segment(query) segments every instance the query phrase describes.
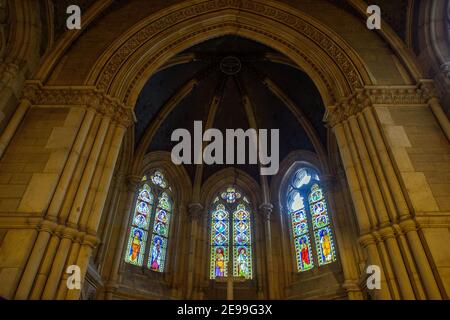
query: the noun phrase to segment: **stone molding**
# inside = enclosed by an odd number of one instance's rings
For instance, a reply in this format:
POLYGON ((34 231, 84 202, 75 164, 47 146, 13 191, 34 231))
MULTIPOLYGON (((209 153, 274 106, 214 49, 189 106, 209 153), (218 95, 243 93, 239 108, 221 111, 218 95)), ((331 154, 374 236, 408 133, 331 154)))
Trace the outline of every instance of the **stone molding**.
MULTIPOLYGON (((184 21, 221 10, 230 9, 256 14, 287 26, 309 39, 324 51, 337 65, 353 89, 362 88, 364 83, 357 68, 345 49, 336 42, 336 35, 330 36, 317 27, 318 23, 308 21, 302 17, 289 12, 282 7, 276 7, 274 2, 251 0, 210 0, 180 8, 154 20, 137 31, 125 41, 117 45, 117 48, 96 77, 95 83, 101 90, 107 90, 113 80, 126 61, 146 42, 155 37, 165 30, 184 21)), ((175 46, 174 42, 165 46, 155 54, 151 60, 161 56, 175 46)), ((320 71, 320 67, 314 65, 308 57, 302 54, 306 60, 316 71, 320 71)), ((245 27, 238 23, 232 23, 232 26, 245 27)), ((214 27, 208 26, 203 32, 209 31, 214 27)), ((286 43, 278 37, 274 40, 286 43)), ((331 84, 326 82, 329 90, 331 90, 331 84)), ((186 35, 179 42, 191 36, 186 35)), ((137 77, 143 72, 142 68, 138 73, 137 77)), ((277 36, 270 33, 271 39, 277 36)), ((292 47, 295 51, 301 54, 299 50, 292 47)), ((136 77, 131 83, 137 82, 136 77)), ((194 33, 197 34, 203 31, 201 30, 194 33)))
POLYGON ((430 100, 434 98, 439 98, 439 94, 434 84, 434 80, 422 80, 417 86, 367 86, 363 89, 359 90, 354 94, 347 98, 343 99, 335 105, 327 108, 324 118, 325 122, 332 127, 346 120, 350 117, 356 115, 366 108, 378 105, 400 106, 415 105, 427 105, 430 100))
POLYGON ((34 82, 28 81, 23 89, 23 98, 29 100, 32 105, 50 105, 61 106, 82 105, 95 110, 99 113, 112 118, 117 123, 125 127, 129 127, 133 123, 134 117, 133 109, 114 98, 111 97, 94 87, 59 87, 44 86, 38 82, 34 82))

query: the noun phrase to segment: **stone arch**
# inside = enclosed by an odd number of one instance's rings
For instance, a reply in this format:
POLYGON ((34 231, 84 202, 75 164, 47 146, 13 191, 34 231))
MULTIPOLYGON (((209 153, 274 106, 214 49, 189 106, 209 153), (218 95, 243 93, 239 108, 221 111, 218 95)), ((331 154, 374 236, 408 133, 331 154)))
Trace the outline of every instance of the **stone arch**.
POLYGON ((224 1, 211 0, 203 3, 190 2, 182 6, 175 6, 167 10, 167 14, 153 15, 136 25, 108 48, 98 60, 85 82, 86 85, 93 85, 130 105, 134 105, 138 95, 146 80, 174 54, 205 40, 229 34, 234 34, 249 38, 283 52, 310 75, 319 89, 326 105, 331 105, 336 101, 353 93, 358 89, 373 82, 366 67, 357 54, 341 37, 300 11, 295 11, 283 4, 272 2, 260 2, 251 0, 239 1, 234 0, 224 1))

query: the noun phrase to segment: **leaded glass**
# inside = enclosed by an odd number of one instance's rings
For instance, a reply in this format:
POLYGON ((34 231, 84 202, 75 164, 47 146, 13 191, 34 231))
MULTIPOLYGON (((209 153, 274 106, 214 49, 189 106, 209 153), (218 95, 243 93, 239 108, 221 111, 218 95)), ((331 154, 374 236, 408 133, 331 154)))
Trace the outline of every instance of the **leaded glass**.
POLYGON ((229 253, 228 246, 211 246, 211 260, 210 279, 214 279, 217 277, 226 277, 228 274, 228 270, 229 253))
POLYGON ((155 171, 155 172, 151 177, 151 181, 156 185, 162 188, 166 188, 167 187, 167 183, 165 179, 163 174, 159 171, 155 171))
POLYGON ((234 254, 233 258, 233 276, 242 277, 249 279, 252 277, 251 258, 251 240, 250 219, 250 215, 246 208, 244 204, 239 204, 236 210, 233 214, 233 232, 234 236, 233 243, 234 248, 233 253, 234 254))
POLYGON ((125 261, 128 263, 133 264, 138 266, 142 266, 144 255, 145 249, 145 245, 147 238, 147 232, 141 229, 132 226, 130 233, 126 254, 125 261))
POLYGON ((307 234, 303 234, 305 235, 295 238, 295 247, 297 264, 299 271, 304 271, 312 269, 314 265, 309 235, 307 234))
POLYGON ((163 272, 165 267, 165 263, 170 223, 172 211, 172 202, 169 194, 167 190, 171 190, 161 171, 155 171, 150 179, 153 184, 150 188, 148 176, 144 174, 137 192, 134 209, 134 214, 132 219, 126 255, 125 256, 125 262, 139 266, 143 265, 144 255, 148 255, 147 267, 152 271, 163 272), (145 246, 147 241, 149 241, 149 245, 145 246), (151 231, 150 235, 147 233, 151 231), (148 251, 146 254, 146 247, 148 251))
POLYGON ((164 271, 165 256, 167 244, 167 239, 163 237, 156 234, 153 234, 151 242, 151 247, 149 255, 148 265, 149 269, 155 271, 160 272, 164 271))
POLYGON ((227 191, 222 193, 221 195, 222 199, 226 200, 229 203, 233 203, 237 200, 241 198, 241 194, 234 189, 236 188, 231 188, 231 187, 227 189, 227 191))
POLYGON ((291 183, 288 187, 287 207, 290 217, 296 257, 297 270, 300 272, 312 269, 314 266, 314 260, 313 252, 315 252, 317 257, 316 261, 319 266, 327 264, 336 261, 336 254, 328 212, 327 203, 323 191, 320 187, 319 182, 319 176, 313 169, 304 167, 294 173, 291 183), (305 199, 309 200, 306 207, 305 203, 305 199))
POLYGON ((234 188, 230 187, 220 194, 220 199, 215 198, 213 209, 211 213, 211 235, 210 239, 211 243, 210 262, 210 278, 224 277, 228 277, 228 264, 232 262, 232 276, 248 279, 252 279, 252 257, 251 214, 248 205, 250 204, 247 198, 234 188), (232 211, 232 216, 229 215, 232 211))

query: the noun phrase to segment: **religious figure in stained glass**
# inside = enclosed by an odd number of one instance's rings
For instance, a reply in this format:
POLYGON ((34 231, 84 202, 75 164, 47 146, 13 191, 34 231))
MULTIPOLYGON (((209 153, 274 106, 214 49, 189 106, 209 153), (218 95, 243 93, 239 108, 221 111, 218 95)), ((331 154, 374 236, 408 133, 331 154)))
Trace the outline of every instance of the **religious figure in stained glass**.
POLYGON ((143 252, 145 248, 146 232, 138 228, 132 228, 128 245, 127 251, 126 262, 136 265, 142 265, 143 256, 143 252))
POLYGON ((155 235, 154 236, 152 242, 151 257, 149 262, 149 266, 151 270, 156 271, 162 271, 162 259, 163 251, 164 239, 159 236, 155 235))
POLYGON ((215 269, 215 276, 218 277, 223 277, 225 274, 225 268, 224 253, 224 249, 220 247, 219 246, 216 250, 215 269))
POLYGON ((247 277, 248 273, 247 260, 248 259, 246 249, 245 247, 241 247, 238 249, 237 262, 237 275, 243 277, 247 277))
POLYGON ((287 207, 291 220, 292 233, 294 240, 297 268, 298 272, 309 270, 314 267, 314 259, 319 266, 336 261, 336 256, 326 199, 320 186, 320 180, 318 174, 311 168, 301 168, 295 172, 288 188, 287 207), (315 247, 311 246, 311 233, 313 235, 315 247), (315 250, 316 260, 312 255, 315 250), (307 201, 308 206, 305 205, 305 198, 307 201))
POLYGON ((210 278, 223 277, 228 276, 228 267, 229 259, 231 259, 232 272, 232 276, 241 277, 248 279, 252 279, 252 254, 251 231, 251 217, 248 205, 250 204, 247 198, 233 187, 229 187, 225 191, 220 193, 220 197, 215 197, 213 208, 211 215, 211 235, 210 278), (231 251, 231 257, 228 255, 231 251))
POLYGON ((135 203, 128 244, 125 260, 125 262, 139 266, 143 266, 144 256, 148 256, 147 268, 153 271, 163 272, 165 267, 165 258, 170 225, 170 220, 172 212, 172 203, 170 195, 171 189, 161 171, 157 170, 148 179, 148 175, 144 175, 139 186, 135 203), (147 233, 150 240, 148 252, 146 252, 147 233))

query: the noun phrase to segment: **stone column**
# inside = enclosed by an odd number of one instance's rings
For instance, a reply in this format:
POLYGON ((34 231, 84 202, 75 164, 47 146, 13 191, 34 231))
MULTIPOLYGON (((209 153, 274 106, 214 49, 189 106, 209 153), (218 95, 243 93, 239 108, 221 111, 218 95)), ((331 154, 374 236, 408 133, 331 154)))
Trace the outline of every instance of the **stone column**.
POLYGON ((434 114, 443 131, 443 132, 446 137, 449 142, 450 140, 450 123, 448 118, 444 112, 440 103, 439 99, 436 97, 432 97, 428 102, 428 103, 434 114))
POLYGON ((357 281, 358 277, 358 273, 355 267, 355 262, 351 248, 347 245, 348 241, 343 233, 345 232, 339 222, 343 220, 338 219, 337 215, 339 214, 336 209, 334 198, 335 186, 335 180, 334 176, 328 175, 320 175, 320 185, 323 190, 326 197, 329 208, 330 219, 332 216, 333 218, 336 241, 340 248, 338 253, 341 258, 341 262, 345 280, 344 281, 343 287, 346 291, 350 300, 362 300, 362 293, 357 281))
MULTIPOLYGON (((81 245, 76 264, 80 267, 82 279, 84 279, 92 252, 98 242, 97 235, 97 231, 101 216, 109 189, 112 177, 122 142, 125 131, 125 126, 117 125, 113 136, 102 172, 99 185, 96 192, 91 212, 88 219, 87 226, 87 233, 84 237, 83 242, 81 245)), ((73 300, 79 298, 81 290, 70 290, 65 298, 73 300)))
POLYGON ((387 178, 387 182, 399 214, 399 220, 410 215, 408 206, 395 171, 385 143, 379 126, 374 116, 374 112, 373 108, 366 108, 362 111, 367 122, 368 128, 375 145, 377 155, 379 158, 384 172, 387 178))
POLYGON ((203 215, 204 211, 203 205, 199 203, 192 203, 188 205, 188 214, 191 225, 190 242, 189 240, 190 245, 188 263, 188 268, 187 291, 187 298, 189 299, 193 296, 194 292, 194 285, 195 253, 197 249, 196 247, 197 239, 197 233, 199 221, 203 215))
POLYGON ((386 244, 393 267, 401 293, 402 299, 413 300, 415 299, 414 291, 411 285, 411 281, 409 278, 398 244, 393 229, 389 226, 378 231, 381 236, 383 240, 386 244))
POLYGON ((92 149, 87 163, 84 169, 83 175, 74 200, 67 224, 72 227, 77 227, 80 216, 86 197, 96 166, 98 158, 99 158, 101 149, 109 127, 110 126, 111 118, 106 115, 102 120, 99 130, 98 130, 94 145, 92 149))
POLYGON ((73 146, 70 153, 67 161, 51 202, 47 214, 47 219, 52 220, 56 220, 61 208, 65 196, 67 192, 73 176, 75 169, 77 165, 84 146, 96 112, 93 108, 88 108, 73 146))
POLYGON ((389 218, 381 192, 378 183, 374 170, 367 151, 366 142, 363 137, 360 128, 356 119, 356 116, 352 115, 348 120, 351 131, 355 141, 355 145, 364 171, 365 178, 366 176, 369 193, 372 199, 380 226, 384 226, 389 224, 389 218))
MULTIPOLYGON (((83 287, 84 281, 92 251, 98 243, 97 237, 87 234, 84 237, 79 250, 78 257, 76 261, 76 265, 80 267, 81 279, 82 279, 81 284, 81 288, 83 287)), ((71 289, 73 290, 68 290, 66 297, 67 300, 77 300, 80 298, 81 290, 75 289, 71 289)))
POLYGON ((333 129, 336 137, 344 167, 352 198, 354 207, 355 207, 360 233, 364 233, 369 231, 371 229, 371 225, 365 205, 361 187, 358 181, 358 176, 355 169, 352 158, 351 154, 342 124, 337 124, 333 129))
POLYGON ((276 299, 278 295, 277 296, 277 291, 275 287, 274 278, 273 256, 272 247, 271 219, 273 209, 273 205, 269 203, 263 203, 258 208, 263 220, 264 224, 265 236, 266 258, 267 271, 268 287, 269 299, 276 299))
POLYGON ((43 256, 42 262, 38 272, 35 279, 34 286, 29 297, 30 299, 35 300, 41 299, 41 296, 43 291, 51 269, 54 258, 56 254, 56 251, 60 242, 60 235, 62 226, 59 226, 55 231, 52 236, 49 243, 48 242, 47 251, 48 253, 43 256))
POLYGON ((77 230, 70 228, 65 228, 62 232, 62 238, 59 245, 57 252, 52 264, 50 273, 47 280, 41 299, 46 300, 51 300, 55 298, 56 293, 60 280, 66 261, 72 243, 76 236, 78 232, 77 230))
POLYGON ((28 99, 22 99, 14 114, 0 137, 0 158, 1 158, 6 148, 10 142, 13 136, 31 104, 28 99))
POLYGON ((52 234, 56 227, 56 224, 48 220, 44 220, 41 224, 38 237, 35 245, 24 272, 15 295, 15 299, 22 300, 27 299, 32 287, 34 280, 35 276, 38 271, 44 251, 52 234))
POLYGON ((415 259, 428 299, 441 300, 442 298, 439 288, 435 279, 429 262, 425 253, 425 250, 419 237, 416 224, 413 220, 408 220, 400 222, 400 226, 403 231, 406 235, 412 249, 412 253, 415 259))
POLYGON ((376 244, 376 240, 374 236, 370 234, 367 234, 360 237, 359 241, 362 247, 366 249, 368 257, 368 261, 367 265, 374 265, 380 267, 381 271, 380 280, 380 289, 375 289, 374 296, 377 300, 387 300, 391 299, 391 295, 389 290, 389 286, 386 280, 385 270, 383 270, 383 266, 376 244))

